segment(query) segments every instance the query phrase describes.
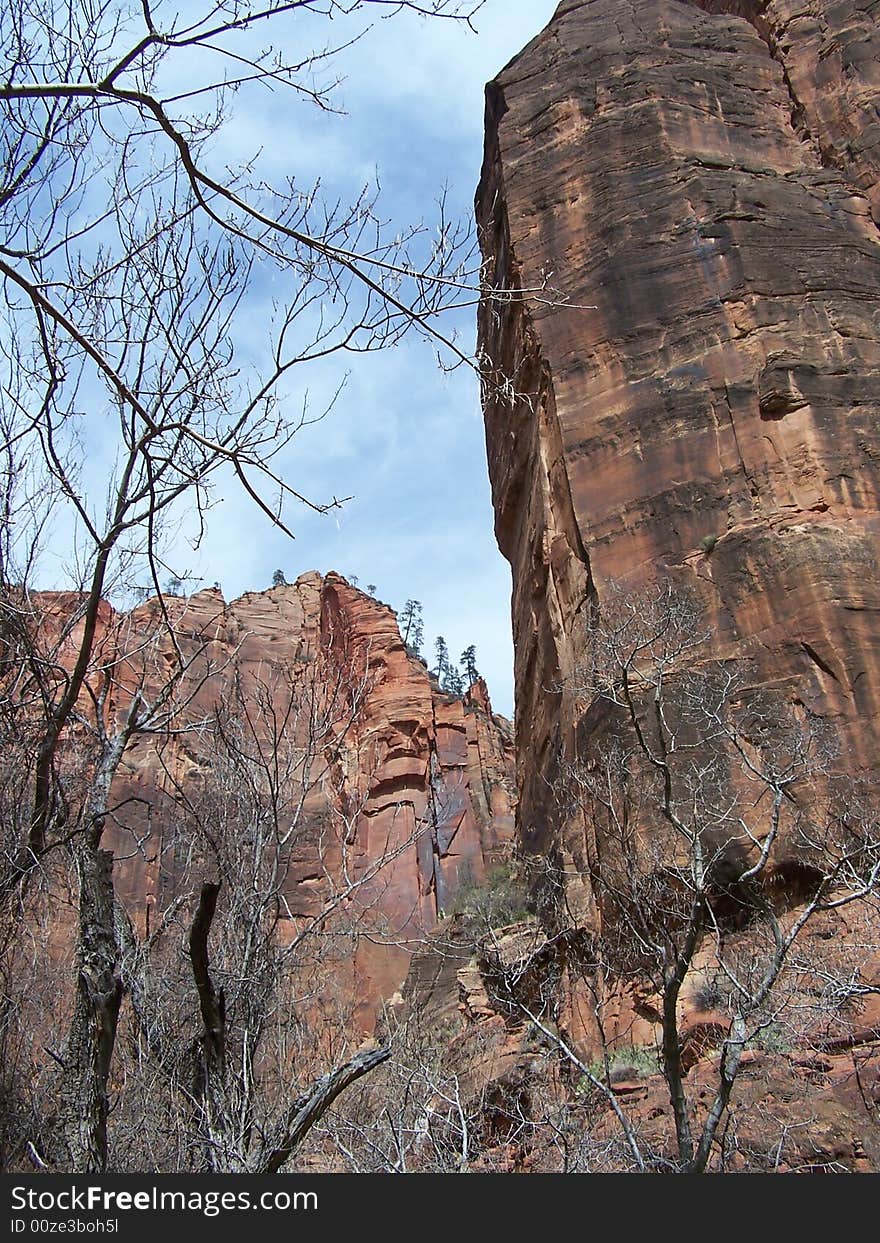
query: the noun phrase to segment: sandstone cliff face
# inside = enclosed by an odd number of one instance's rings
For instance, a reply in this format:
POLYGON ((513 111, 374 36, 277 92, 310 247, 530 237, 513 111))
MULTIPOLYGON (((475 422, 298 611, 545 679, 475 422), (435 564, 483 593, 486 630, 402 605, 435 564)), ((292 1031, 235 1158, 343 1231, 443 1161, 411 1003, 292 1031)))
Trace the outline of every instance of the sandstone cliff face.
POLYGON ((554 836, 543 783, 559 744, 573 737, 577 712, 560 688, 583 651, 583 606, 614 579, 633 584, 662 572, 697 592, 716 631, 716 653, 749 660, 760 676, 836 727, 854 769, 875 767, 880 688, 877 470, 880 463, 880 232, 878 228, 880 5, 873 0, 678 3, 673 0, 564 0, 550 25, 487 87, 487 134, 476 212, 492 283, 531 292, 509 303, 483 303, 479 339, 486 358, 486 431, 498 540, 513 568, 518 762, 523 842, 544 851, 554 836), (562 289, 564 302, 540 291, 544 285, 562 289))
MULTIPOLYGON (((697 937, 680 988, 664 989, 624 961, 633 922, 615 903, 617 876, 621 858, 654 877, 683 865, 676 839, 649 810, 603 821, 597 800, 566 812, 551 797, 565 755, 603 772, 607 757, 595 746, 610 717, 575 694, 572 676, 589 652, 586 618, 607 616, 651 580, 667 580, 695 601, 713 639, 697 659, 718 662, 749 691, 833 742, 842 770, 876 776, 880 677, 878 465, 880 461, 880 235, 877 200, 880 6, 876 3, 564 0, 550 25, 487 88, 485 157, 476 206, 489 283, 518 296, 484 300, 480 312, 487 445, 499 544, 512 565, 521 844, 553 875, 553 900, 540 908, 549 940, 570 935, 570 954, 543 998, 565 1036, 587 1061, 605 1047, 654 1047, 673 1032, 694 1103, 719 1066, 712 1053, 730 1029, 729 1006, 711 1013, 712 936, 697 937), (598 968, 592 937, 601 930, 622 948, 620 973, 598 968)), ((788 1065, 764 1062, 755 1070, 757 1110, 791 1097, 790 1072, 821 1089, 804 1109, 829 1119, 829 1139, 848 1131, 846 1168, 859 1168, 857 1107, 844 1098, 859 1074, 855 1057, 834 1065, 833 1038, 812 1027, 788 1065), (822 1050, 822 1079, 796 1068, 808 1047, 822 1050)), ((878 1032, 876 914, 862 909, 859 935, 843 921, 809 932, 812 965, 841 946, 865 948, 858 970, 871 999, 846 1038, 875 1057, 878 1032)), ((788 880, 803 865, 802 837, 783 828, 767 856, 768 910, 795 911, 805 900, 788 880)), ((746 921, 727 930, 726 952, 757 960, 746 921)), ((823 784, 800 784, 790 803, 808 819, 823 784)), ((741 799, 740 769, 728 764, 716 787, 741 799)), ((623 763, 620 787, 641 797, 637 768, 623 763)))
MULTIPOLYGON (((350 880, 361 882, 344 908, 370 926, 374 940, 361 939, 337 986, 353 1002, 362 1029, 370 1030, 378 1004, 402 984, 413 949, 451 904, 461 883, 478 883, 513 836, 512 734, 506 721, 493 715, 485 686, 477 682, 464 701, 439 692, 423 663, 405 650, 393 610, 356 590, 338 575, 310 573, 287 585, 226 603, 216 589, 165 601, 186 669, 174 691, 174 708, 166 730, 134 736, 112 788, 115 811, 105 828, 104 843, 115 851, 115 885, 137 928, 147 933, 159 913, 210 876, 210 860, 195 865, 185 829, 187 809, 210 791, 201 814, 219 821, 228 810, 234 832, 236 783, 264 780, 264 766, 280 774, 274 784, 285 847, 283 898, 291 928, 320 913, 331 892, 350 880), (216 748, 218 717, 249 762, 232 769, 224 788, 216 748)), ((122 651, 131 655, 116 669, 108 716, 125 712, 136 685, 154 703, 178 664, 167 634, 158 626, 158 602, 150 600, 123 617, 103 607, 98 651, 109 666, 122 651)), ((45 612, 71 608, 70 599, 45 597, 45 612)))

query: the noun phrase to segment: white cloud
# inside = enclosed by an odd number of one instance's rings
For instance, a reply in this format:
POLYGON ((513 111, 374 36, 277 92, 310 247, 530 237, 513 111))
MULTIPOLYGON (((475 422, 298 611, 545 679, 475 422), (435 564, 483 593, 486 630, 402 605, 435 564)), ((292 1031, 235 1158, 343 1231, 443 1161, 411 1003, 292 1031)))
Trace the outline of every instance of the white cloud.
MULTIPOLYGON (((197 553, 181 537, 174 567, 222 584, 227 598, 270 584, 273 569, 282 567, 289 579, 304 571, 333 569, 376 584, 378 596, 399 608, 410 597, 424 605, 427 643, 442 632, 454 656, 473 642, 498 710, 511 714, 510 571, 496 549, 476 380, 466 369, 447 376, 435 367, 430 349, 412 335, 397 349, 373 356, 343 355, 293 372, 283 399, 298 410, 307 389, 314 412, 329 401, 347 367, 351 376, 329 419, 299 434, 275 462, 292 485, 318 501, 351 494, 354 499, 341 511, 322 518, 298 507, 286 514, 298 537, 293 544, 270 526, 229 478, 218 475, 215 504, 197 553)), ((381 210, 393 230, 432 216, 435 199, 447 182, 449 213, 469 222, 481 162, 484 84, 547 22, 555 6, 552 0, 489 0, 477 18, 478 35, 450 22, 420 20, 407 13, 376 23, 369 35, 342 57, 344 117, 330 116, 282 91, 243 91, 233 99, 234 110, 210 156, 214 167, 234 166, 260 149, 259 173, 269 182, 292 177, 305 189, 319 176, 326 199, 347 201, 377 174, 382 186, 381 210)), ((235 327, 242 358, 260 363, 273 296, 284 297, 284 277, 267 263, 235 327)), ((98 488, 111 467, 110 452, 96 437, 89 474, 98 488)), ((297 49, 326 34, 326 24, 313 19, 294 23, 297 49)), ((473 340, 473 311, 458 320, 464 341, 473 340)), ((192 523, 183 523, 182 536, 194 533, 192 523)), ((178 83, 189 85, 185 66, 178 83)), ((337 38, 346 30, 333 22, 337 38)))
MULTIPOLYGON (((290 577, 307 569, 336 570, 377 586, 377 596, 400 608, 408 597, 420 599, 426 612, 426 650, 442 632, 454 656, 473 642, 499 711, 512 712, 512 660, 509 571, 495 544, 476 380, 462 372, 446 378, 432 363, 430 351, 411 338, 403 346, 376 357, 354 357, 346 390, 327 421, 297 437, 284 457, 285 474, 315 497, 354 495, 342 512, 322 519, 302 511, 290 514, 298 538, 293 545, 276 532, 254 528, 257 518, 238 494, 214 512, 201 558, 206 578, 220 578, 228 595, 267 584, 279 565, 290 577)), ((262 144, 271 172, 310 180, 320 174, 327 195, 353 193, 377 171, 382 185, 382 209, 397 225, 431 216, 434 198, 448 181, 451 211, 469 220, 482 156, 483 86, 551 18, 554 0, 489 0, 477 18, 478 35, 450 22, 427 22, 406 14, 381 22, 345 56, 340 98, 349 115, 335 118, 309 108, 281 113, 282 96, 262 94, 257 111, 236 119, 235 149, 243 153, 262 144)), ((316 407, 339 379, 339 359, 307 379, 316 407)))

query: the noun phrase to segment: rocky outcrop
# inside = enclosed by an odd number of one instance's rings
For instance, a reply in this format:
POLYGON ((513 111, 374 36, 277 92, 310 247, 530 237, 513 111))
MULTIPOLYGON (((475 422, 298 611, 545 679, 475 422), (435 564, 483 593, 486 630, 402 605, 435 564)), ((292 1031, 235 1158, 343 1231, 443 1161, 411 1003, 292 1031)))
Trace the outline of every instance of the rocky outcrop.
MULTIPOLYGON (((513 831, 512 733, 506 720, 493 715, 485 684, 476 683, 464 700, 442 693, 422 662, 403 646, 394 612, 334 574, 309 573, 296 581, 226 603, 218 590, 205 590, 187 598, 165 597, 170 628, 161 624, 159 601, 150 599, 124 616, 103 605, 97 647, 100 666, 114 668, 107 720, 126 712, 135 689, 152 705, 172 688, 167 717, 159 731, 134 735, 115 780, 103 842, 113 850, 115 887, 140 934, 149 934, 158 914, 211 878, 211 862, 186 826, 201 817, 199 841, 236 830, 235 799, 245 802, 251 782, 271 804, 277 819, 266 848, 282 851, 284 918, 292 931, 323 911, 332 893, 357 885, 335 914, 362 920, 364 936, 334 983, 369 1031, 378 1005, 403 983, 411 954, 454 900, 459 886, 478 884, 509 844, 513 831)), ((39 603, 47 626, 76 607, 73 597, 44 596, 39 603)))
POLYGON ((875 768, 880 690, 878 465, 880 461, 880 366, 877 89, 880 84, 880 5, 872 0, 729 0, 563 0, 550 24, 487 88, 485 159, 477 199, 479 230, 491 284, 519 296, 484 300, 480 313, 488 452, 499 544, 512 565, 521 836, 526 848, 543 853, 554 841, 553 809, 545 794, 558 747, 574 738, 578 708, 563 689, 583 650, 583 611, 591 597, 600 604, 611 580, 634 584, 663 573, 698 595, 715 633, 714 654, 750 663, 759 684, 772 685, 837 730, 851 770, 875 768))
MULTIPOLYGON (((547 984, 562 946, 545 939, 532 919, 486 933, 458 919, 436 931, 412 964, 398 1009, 398 1021, 445 1033, 443 1058, 435 1079, 457 1085, 462 1113, 470 1120, 472 1170, 564 1172, 632 1171, 633 1164, 609 1098, 588 1085, 582 1073, 559 1056, 556 1038, 572 1039, 532 994, 533 980, 549 1001, 547 984), (541 1027, 527 1020, 525 1010, 541 1017, 541 1027)), ((821 1041, 819 1034, 799 1048, 775 1037, 746 1052, 737 1082, 736 1139, 728 1145, 722 1168, 730 1171, 821 1172, 875 1172, 880 1164, 880 1129, 876 1126, 880 1087, 880 1070, 875 1043, 821 1041)), ((670 1154, 675 1143, 669 1093, 650 1037, 642 1041, 631 1019, 615 1029, 626 1008, 607 1011, 610 1085, 646 1151, 670 1154)), ((717 1088, 719 1046, 728 1028, 729 1016, 705 1010, 693 996, 682 1005, 681 1026, 695 1123, 701 1123, 717 1088)), ((584 1068, 604 1078, 601 1058, 585 1061, 584 1068)))

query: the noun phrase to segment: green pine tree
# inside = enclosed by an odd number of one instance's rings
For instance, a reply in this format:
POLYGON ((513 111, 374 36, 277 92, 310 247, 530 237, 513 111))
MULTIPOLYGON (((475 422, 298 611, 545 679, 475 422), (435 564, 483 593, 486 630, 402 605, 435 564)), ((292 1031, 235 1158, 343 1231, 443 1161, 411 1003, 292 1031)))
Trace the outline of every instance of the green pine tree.
POLYGON ((475 645, 472 644, 463 651, 460 658, 460 664, 464 672, 464 680, 467 687, 471 686, 479 679, 480 675, 476 665, 475 650, 475 645))
POLYGON ((402 640, 410 653, 417 656, 421 656, 421 649, 424 638, 424 627, 422 617, 422 605, 418 600, 410 599, 406 603, 403 609, 397 616, 402 640))
POLYGON ((442 688, 445 679, 448 675, 451 668, 448 647, 442 634, 435 641, 435 666, 433 670, 442 688))
POLYGON ((450 664, 442 684, 442 689, 448 693, 461 697, 464 692, 463 680, 460 670, 455 666, 450 664))

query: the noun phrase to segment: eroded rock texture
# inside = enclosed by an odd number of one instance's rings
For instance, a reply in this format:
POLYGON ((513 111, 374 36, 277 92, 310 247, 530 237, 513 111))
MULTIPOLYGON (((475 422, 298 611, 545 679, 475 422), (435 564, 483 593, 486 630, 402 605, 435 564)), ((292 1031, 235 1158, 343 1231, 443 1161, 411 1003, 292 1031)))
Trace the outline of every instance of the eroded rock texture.
POLYGON ((523 842, 544 851, 554 837, 545 781, 560 743, 572 738, 577 718, 571 698, 559 690, 583 651, 583 605, 594 592, 600 604, 611 579, 632 583, 666 573, 698 594, 716 631, 715 654, 749 660, 761 679, 836 727, 852 770, 876 766, 880 665, 877 486, 880 449, 880 237, 878 230, 880 4, 875 0, 786 0, 686 3, 669 0, 564 0, 550 25, 487 87, 487 134, 476 210, 491 284, 527 291, 521 300, 483 302, 479 322, 485 363, 487 441, 499 544, 513 566, 518 760, 523 842))
MULTIPOLYGON (((464 701, 442 693, 421 661, 406 651, 392 609, 356 590, 338 575, 310 573, 289 584, 226 603, 217 589, 165 601, 187 672, 175 687, 167 728, 134 736, 116 778, 103 842, 115 852, 115 887, 142 935, 177 898, 188 900, 213 873, 207 840, 237 832, 236 798, 244 805, 251 784, 277 813, 266 847, 282 841, 282 919, 293 931, 325 908, 328 898, 355 881, 358 886, 334 915, 360 919, 373 936, 362 939, 334 985, 354 1007, 363 1029, 370 1030, 378 1004, 402 984, 412 951, 452 903, 459 885, 479 883, 513 835, 512 733, 505 719, 493 716, 485 684, 477 682, 464 701), (237 757, 218 743, 218 720, 237 757)), ((153 599, 124 617, 103 606, 97 647, 100 663, 115 667, 107 720, 127 711, 135 687, 156 704, 179 664, 153 599)), ((67 614, 75 600, 43 596, 44 617, 67 614)))
MULTIPOLYGON (((580 1077, 554 1053, 552 1021, 544 1034, 530 1024, 499 982, 502 976, 516 980, 515 994, 532 1012, 554 969, 560 942, 546 941, 534 920, 525 920, 473 941, 465 921, 457 920, 435 933, 423 952, 414 957, 403 993, 403 1017, 417 1015, 424 1030, 446 1032, 443 1069, 459 1090, 463 1112, 470 1118, 473 1171, 589 1172, 633 1169, 608 1098, 587 1098, 580 1077)), ((880 1131, 875 1122, 880 1093, 880 1068, 870 1049, 817 1032, 809 1047, 788 1049, 765 1047, 748 1050, 737 1085, 737 1137, 725 1168, 731 1170, 875 1172, 880 1164, 880 1131)), ((615 1051, 614 1012, 609 1012, 614 1095, 647 1149, 670 1152, 673 1141, 668 1091, 658 1068, 643 1056, 630 1063, 641 1035, 627 1019, 622 1050, 615 1051)), ((695 1121, 701 1122, 716 1087, 719 1063, 718 1049, 727 1029, 727 1017, 706 1011, 692 995, 682 1004, 681 1021, 695 1121)), ((441 1119, 449 1097, 431 1101, 432 1114, 441 1119)))
MULTIPOLYGON (((716 951, 757 962, 749 903, 795 921, 806 908, 805 823, 819 823, 827 769, 876 777, 880 675, 878 466, 880 457, 880 237, 878 207, 880 4, 864 0, 677 3, 671 0, 564 0, 550 25, 487 88, 486 148, 476 206, 489 283, 512 296, 484 298, 480 312, 487 442, 499 544, 512 565, 521 841, 536 868, 554 876, 537 908, 550 940, 570 937, 557 979, 541 995, 564 1036, 588 1061, 607 1047, 649 1049, 673 1032, 694 1101, 718 1070, 716 1051, 731 1029, 727 1002, 715 1012, 716 951), (735 894, 729 912, 714 894, 708 902, 724 936, 697 935, 679 990, 657 992, 660 973, 637 964, 639 916, 653 908, 641 881, 694 867, 687 833, 667 832, 637 762, 613 767, 599 741, 617 729, 608 699, 576 692, 579 665, 590 655, 586 619, 607 617, 657 579, 692 599, 712 640, 692 659, 730 674, 744 691, 827 744, 833 760, 804 771, 785 796, 797 827, 769 838, 762 896, 735 894), (624 795, 611 811, 596 798, 573 808, 569 756, 624 795)), ((793 1080, 809 1079, 792 1116, 813 1117, 793 1168, 809 1167, 811 1143, 824 1161, 863 1169, 858 1127, 876 1127, 876 1106, 847 1097, 866 1063, 876 1064, 878 971, 876 911, 860 906, 852 918, 811 923, 803 944, 810 979, 856 977, 867 1001, 849 999, 845 1036, 820 1030, 834 1003, 818 992, 810 1002, 821 1017, 793 1035, 787 1065, 761 1055, 745 1074, 758 1113, 794 1098, 793 1080)), ((709 785, 759 829, 743 847, 756 859, 769 827, 740 760, 718 768, 709 785)), ((733 860, 738 829, 725 827, 715 844, 733 860)), ((700 840, 712 798, 695 786, 700 840)), ((643 1123, 661 1117, 650 1088, 643 1123)), ((768 736, 753 732, 746 745, 773 750, 768 736)), ((684 659, 669 679, 683 685, 684 659)), ((849 815, 858 783, 848 781, 849 815)))

